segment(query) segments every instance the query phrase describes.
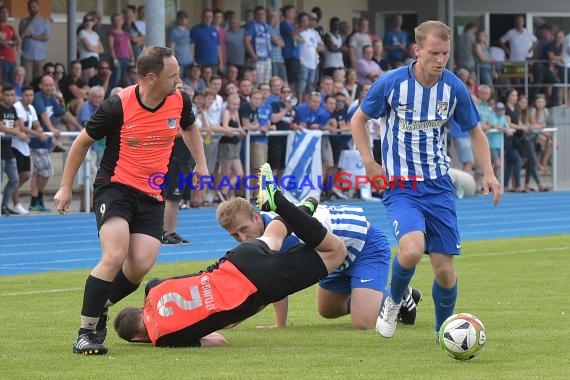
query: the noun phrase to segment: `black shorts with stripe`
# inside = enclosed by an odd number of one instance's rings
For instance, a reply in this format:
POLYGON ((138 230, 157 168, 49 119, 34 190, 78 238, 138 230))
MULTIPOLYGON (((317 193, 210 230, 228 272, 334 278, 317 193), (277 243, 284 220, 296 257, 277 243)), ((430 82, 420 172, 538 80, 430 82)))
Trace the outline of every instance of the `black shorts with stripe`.
POLYGON ((136 189, 124 184, 112 182, 95 181, 94 188, 94 207, 98 232, 106 221, 111 217, 116 216, 126 220, 129 225, 130 233, 140 233, 154 237, 159 240, 162 240, 164 217, 164 203, 136 189))

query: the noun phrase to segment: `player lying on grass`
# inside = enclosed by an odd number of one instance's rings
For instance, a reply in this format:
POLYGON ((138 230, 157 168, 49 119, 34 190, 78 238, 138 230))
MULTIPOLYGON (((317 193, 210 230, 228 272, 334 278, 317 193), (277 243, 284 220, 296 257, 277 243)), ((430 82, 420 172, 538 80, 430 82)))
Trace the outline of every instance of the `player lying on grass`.
MULTIPOLYGON (((319 205, 313 216, 323 224, 328 231, 340 237, 347 248, 347 256, 343 263, 324 279, 319 282, 317 297, 318 314, 326 318, 336 318, 350 314, 353 327, 357 329, 371 329, 375 328, 382 302, 385 295, 390 264, 391 250, 386 236, 381 230, 370 223, 361 207, 355 206, 329 206, 319 205)), ((275 215, 273 213, 257 212, 244 198, 235 198, 219 204, 217 211, 217 219, 221 226, 229 232, 233 238, 240 242, 260 237, 275 215)), ((421 292, 410 287, 404 297, 398 320, 404 324, 415 324, 417 304, 421 298, 421 292)), ((259 326, 263 328, 280 328, 286 325, 288 309, 288 299, 286 298, 274 304, 276 319, 275 326, 259 326)), ((300 243, 298 237, 290 236, 285 239, 280 252, 285 253, 293 246, 300 243)))
MULTIPOLYGON (((343 262, 347 253, 345 246, 340 238, 328 232, 324 226, 303 209, 292 204, 273 186, 271 166, 264 164, 260 173, 266 180, 266 187, 259 192, 258 200, 259 204, 269 203, 271 210, 280 214, 269 225, 261 237, 241 243, 217 262, 199 273, 162 280, 152 280, 147 284, 144 308, 126 308, 119 313, 115 321, 115 328, 119 336, 127 341, 150 342, 157 346, 191 347, 221 345, 227 342, 215 331, 231 327, 257 313, 267 305, 312 285, 324 278, 343 262), (295 246, 286 255, 278 254, 284 240, 292 231, 306 243, 295 246)), ((308 205, 310 209, 316 205, 308 205)))

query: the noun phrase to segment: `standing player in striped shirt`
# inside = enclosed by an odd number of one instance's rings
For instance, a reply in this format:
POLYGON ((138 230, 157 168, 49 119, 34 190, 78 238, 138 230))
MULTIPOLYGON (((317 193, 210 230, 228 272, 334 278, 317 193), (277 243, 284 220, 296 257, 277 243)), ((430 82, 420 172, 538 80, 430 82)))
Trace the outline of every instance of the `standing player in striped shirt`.
MULTIPOLYGON (((343 263, 319 283, 317 299, 319 314, 326 318, 337 318, 350 313, 353 327, 357 329, 373 329, 376 324, 383 299, 386 294, 391 251, 386 235, 379 229, 369 222, 362 208, 357 206, 327 206, 319 205, 313 215, 331 233, 341 238, 347 250, 347 255, 343 263)), ((260 237, 276 214, 270 213, 258 213, 244 198, 236 198, 219 204, 217 211, 217 218, 221 226, 225 229, 239 242, 260 237)), ((404 295, 404 306, 398 319, 405 324, 414 324, 416 316, 416 304, 421 298, 420 290, 410 289, 404 295)), ((274 304, 276 319, 275 325, 268 328, 285 328, 288 311, 288 300, 286 298, 274 304)), ((286 254, 289 249, 301 242, 295 235, 284 239, 280 252, 286 254)))
POLYGON ((457 280, 452 256, 460 254, 461 243, 458 230, 453 186, 449 174, 449 158, 446 153, 445 122, 453 117, 463 131, 469 131, 475 156, 484 173, 483 184, 485 195, 491 189, 494 193, 493 204, 497 205, 500 199, 500 185, 493 173, 488 143, 479 124, 480 117, 464 84, 451 72, 445 69, 450 54, 451 34, 449 27, 438 21, 428 21, 419 25, 415 30, 416 51, 418 59, 410 65, 388 72, 373 84, 351 121, 352 133, 365 165, 367 176, 376 182, 375 177, 386 175, 390 182, 383 199, 394 234, 399 243, 399 251, 392 264, 391 296, 387 298, 377 329, 385 337, 392 337, 396 331, 397 319, 403 295, 423 254, 429 253, 435 277, 432 292, 435 308, 435 331, 438 331, 443 321, 453 313, 457 297, 457 280), (369 118, 380 118, 381 127, 383 167, 374 161, 370 146, 369 135, 365 125, 369 118))

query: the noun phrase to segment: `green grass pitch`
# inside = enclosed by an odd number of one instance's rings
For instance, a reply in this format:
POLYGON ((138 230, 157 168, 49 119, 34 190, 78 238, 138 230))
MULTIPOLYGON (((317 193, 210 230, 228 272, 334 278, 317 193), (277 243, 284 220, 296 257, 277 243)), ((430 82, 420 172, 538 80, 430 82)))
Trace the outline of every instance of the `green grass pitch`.
MULTIPOLYGON (((0 379, 302 379, 570 379, 570 298, 568 291, 570 276, 570 235, 465 242, 462 255, 456 261, 460 292, 456 311, 470 312, 481 318, 486 327, 488 339, 485 350, 471 362, 459 362, 447 357, 434 341, 431 292, 432 272, 427 257, 420 263, 413 282, 424 294, 415 326, 399 326, 394 339, 384 339, 374 331, 351 330, 349 317, 328 321, 318 316, 315 305, 315 286, 291 297, 288 328, 276 331, 258 330, 254 326, 273 323, 273 311, 271 306, 234 329, 222 331, 230 343, 229 347, 205 349, 163 349, 123 342, 111 330, 106 342, 110 353, 99 357, 85 357, 71 353, 71 346, 79 321, 83 286, 88 270, 0 277, 0 379)), ((205 262, 182 262, 177 264, 157 265, 149 276, 163 277, 192 272, 205 266, 205 262)), ((142 288, 111 310, 111 319, 122 306, 142 305, 142 288)))

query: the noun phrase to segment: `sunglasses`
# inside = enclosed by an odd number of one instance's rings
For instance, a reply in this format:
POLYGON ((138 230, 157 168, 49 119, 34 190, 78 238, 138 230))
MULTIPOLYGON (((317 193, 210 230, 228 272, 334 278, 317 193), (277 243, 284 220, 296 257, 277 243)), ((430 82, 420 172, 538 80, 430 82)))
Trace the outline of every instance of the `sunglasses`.
POLYGON ((94 19, 90 18, 88 18, 84 20, 86 21, 84 22, 94 22, 94 19))

